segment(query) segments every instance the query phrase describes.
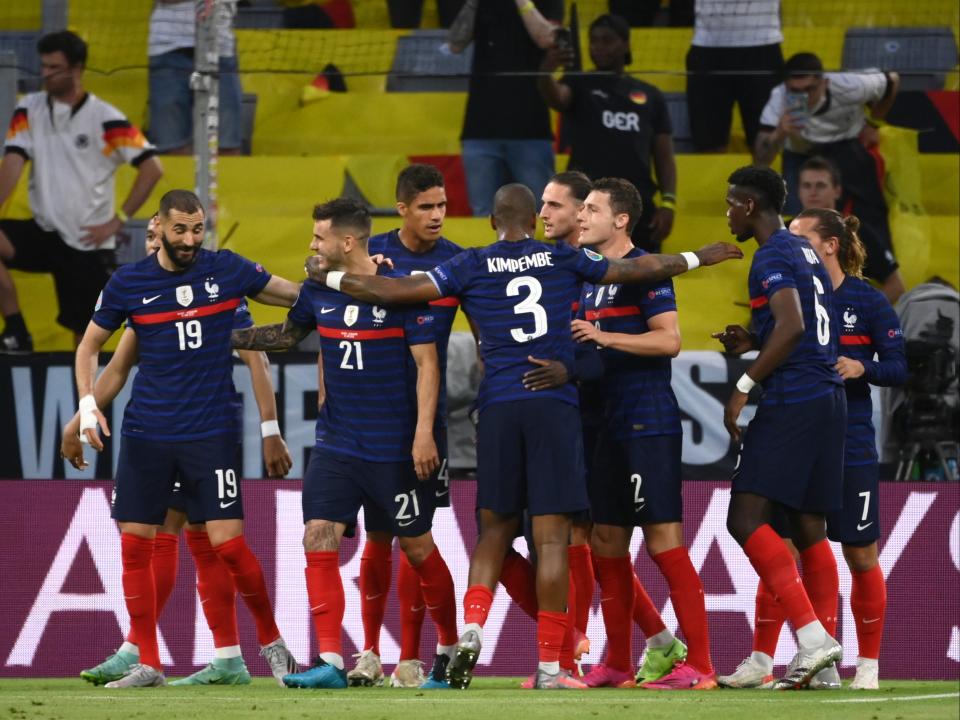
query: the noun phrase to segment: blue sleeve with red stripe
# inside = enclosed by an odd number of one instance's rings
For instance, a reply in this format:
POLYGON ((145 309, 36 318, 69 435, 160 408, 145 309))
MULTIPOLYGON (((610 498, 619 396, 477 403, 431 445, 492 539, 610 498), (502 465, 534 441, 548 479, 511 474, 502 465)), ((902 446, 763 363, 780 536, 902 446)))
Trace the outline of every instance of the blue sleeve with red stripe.
POLYGON ((880 293, 876 292, 870 317, 870 334, 878 359, 862 361, 864 368, 864 377, 869 383, 879 386, 901 386, 907 381, 908 371, 905 353, 905 345, 899 319, 893 308, 880 293))
POLYGON ((436 342, 435 331, 435 318, 428 306, 418 306, 404 310, 404 331, 408 346, 432 343, 436 342))

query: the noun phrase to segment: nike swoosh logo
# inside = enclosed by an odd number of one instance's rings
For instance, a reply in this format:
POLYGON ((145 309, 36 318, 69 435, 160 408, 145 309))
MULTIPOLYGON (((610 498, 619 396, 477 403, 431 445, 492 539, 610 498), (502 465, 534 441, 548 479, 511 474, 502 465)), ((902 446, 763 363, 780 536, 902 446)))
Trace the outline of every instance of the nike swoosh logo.
POLYGON ((221 509, 225 509, 238 502, 235 500, 228 503, 220 502, 220 507, 221 509))
POLYGON ((152 303, 152 302, 161 297, 161 295, 157 295, 149 298, 145 298, 147 297, 142 298, 142 303, 145 305, 152 303))
POLYGON ((398 522, 398 526, 401 527, 406 527, 412 524, 416 521, 416 519, 412 519, 406 522, 398 522))
POLYGON ((132 600, 137 599, 142 596, 124 596, 124 599, 127 600, 132 600))
POLYGON ((863 624, 871 624, 879 621, 881 619, 879 618, 875 618, 871 619, 866 619, 862 620, 863 624))
POLYGON ((411 612, 415 612, 413 613, 419 612, 425 609, 425 606, 416 607, 412 606, 410 608, 411 612))
POLYGON ((322 609, 326 606, 326 603, 321 603, 320 605, 314 606, 310 608, 311 612, 316 611, 318 611, 322 609))
POLYGON ((373 600, 382 596, 382 594, 376 594, 372 595, 365 595, 365 600, 370 601, 368 600, 373 600))
POLYGON ((429 610, 435 610, 441 607, 440 605, 436 606, 432 606, 426 605, 426 608, 429 610))
POLYGON ((439 498, 442 497, 446 496, 450 490, 446 489, 448 490, 439 491, 435 491, 435 497, 439 498))
POLYGON ((332 308, 322 307, 321 310, 321 314, 326 314, 335 310, 337 308, 332 308))
POLYGON ((858 531, 862 531, 866 529, 871 526, 873 523, 872 521, 864 525, 857 524, 857 529, 858 531))
POLYGON ((616 599, 615 595, 610 597, 602 598, 600 600, 601 603, 611 601, 616 599))

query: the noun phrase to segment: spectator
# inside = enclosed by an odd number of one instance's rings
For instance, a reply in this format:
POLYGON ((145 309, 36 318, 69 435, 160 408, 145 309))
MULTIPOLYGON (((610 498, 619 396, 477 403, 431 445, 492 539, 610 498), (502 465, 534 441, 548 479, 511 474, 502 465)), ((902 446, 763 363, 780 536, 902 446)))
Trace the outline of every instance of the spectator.
MULTIPOLYGON (((424 0, 387 0, 391 26, 395 28, 418 28, 421 23, 424 0)), ((439 23, 442 28, 449 28, 464 4, 464 0, 436 0, 439 23)), ((475 3, 481 0, 474 0, 475 3)))
POLYGON ((75 342, 79 342, 114 264, 115 235, 146 200, 163 171, 151 144, 117 109, 84 90, 82 80, 87 54, 87 44, 73 32, 61 31, 42 36, 38 44, 44 90, 24 96, 13 113, 0 166, 0 207, 14 190, 28 160, 32 161, 28 199, 34 217, 26 220, 0 220, 0 307, 6 322, 0 338, 0 353, 32 352, 33 343, 19 308, 16 289, 8 269, 53 274, 59 308, 58 322, 75 334, 75 342), (138 168, 133 186, 119 209, 114 210, 115 172, 126 161, 138 168))
MULTIPOLYGON (((799 200, 803 209, 816 208, 829 208, 838 210, 846 215, 850 214, 848 210, 839 204, 843 191, 840 173, 830 161, 818 156, 814 156, 807 159, 800 168, 798 187, 799 200)), ((881 242, 871 227, 864 225, 860 229, 858 234, 867 252, 866 262, 863 271, 866 276, 880 283, 884 283, 895 273, 898 280, 890 285, 904 285, 896 261, 890 249, 881 242)))
POLYGON ((722 152, 728 146, 734 102, 738 105, 748 145, 752 147, 758 130, 760 113, 783 68, 783 57, 780 45, 783 39, 780 22, 780 0, 696 0, 693 41, 686 58, 688 111, 693 144, 698 152, 722 152))
POLYGON ((563 113, 563 122, 569 124, 571 149, 568 170, 580 170, 593 180, 603 177, 617 177, 627 179, 639 190, 643 204, 643 211, 632 234, 633 244, 651 252, 658 252, 662 241, 669 235, 673 223, 676 197, 676 170, 669 115, 661 92, 654 86, 626 75, 623 68, 631 62, 628 23, 617 15, 601 15, 591 24, 589 34, 589 53, 597 72, 567 75, 559 82, 550 74, 562 64, 570 64, 574 55, 566 44, 556 45, 545 53, 538 82, 541 93, 549 106, 563 113), (653 203, 659 184, 662 200, 660 208, 653 203), (651 171, 651 160, 658 180, 655 184, 651 171))
MULTIPOLYGON (((148 134, 160 153, 175 155, 192 155, 193 131, 193 92, 190 86, 190 77, 194 70, 194 57, 196 18, 196 2, 192 0, 156 0, 150 17, 148 46, 149 64, 149 125, 148 134)), ((238 155, 242 144, 241 119, 242 92, 236 56, 236 44, 232 26, 236 10, 236 0, 224 0, 216 5, 217 14, 215 19, 219 57, 219 153, 226 155, 238 155)))
POLYGON ((839 209, 859 217, 868 237, 872 236, 867 274, 881 283, 883 292, 892 303, 906 290, 893 253, 886 204, 878 176, 875 158, 859 139, 867 124, 863 106, 869 103, 874 119, 882 119, 892 106, 899 84, 899 76, 894 72, 866 71, 851 73, 824 73, 821 61, 815 54, 803 52, 791 57, 784 68, 784 81, 773 89, 760 117, 761 128, 753 148, 754 163, 768 167, 783 148, 783 174, 788 190, 785 214, 794 214, 801 208, 797 192, 800 166, 811 156, 818 155, 830 160, 844 179, 839 209))
POLYGON ((540 64, 543 50, 553 45, 555 28, 551 21, 560 22, 563 12, 563 0, 468 0, 450 28, 450 50, 459 54, 473 41, 474 48, 467 103, 462 134, 462 158, 466 175, 468 197, 474 215, 485 216, 491 213, 494 194, 502 186, 512 181, 524 184, 539 198, 555 168, 549 112, 538 91, 535 73, 540 64))

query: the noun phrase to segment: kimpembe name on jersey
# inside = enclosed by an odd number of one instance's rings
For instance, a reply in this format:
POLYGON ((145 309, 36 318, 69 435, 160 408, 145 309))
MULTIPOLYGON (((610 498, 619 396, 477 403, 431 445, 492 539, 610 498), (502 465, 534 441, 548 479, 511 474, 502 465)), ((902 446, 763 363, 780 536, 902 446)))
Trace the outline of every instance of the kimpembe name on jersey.
POLYGON ((492 273, 507 272, 512 273, 525 271, 531 268, 549 267, 553 266, 553 260, 550 252, 537 252, 532 254, 515 258, 492 257, 486 259, 488 272, 492 273))

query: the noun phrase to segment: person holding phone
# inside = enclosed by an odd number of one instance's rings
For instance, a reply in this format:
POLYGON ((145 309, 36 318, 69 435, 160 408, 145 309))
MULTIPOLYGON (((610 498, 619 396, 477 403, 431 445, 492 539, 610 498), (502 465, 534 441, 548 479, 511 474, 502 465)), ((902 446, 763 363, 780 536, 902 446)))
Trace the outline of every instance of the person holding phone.
POLYGON ((868 125, 882 119, 893 105, 900 83, 898 73, 875 70, 837 73, 825 73, 820 59, 814 53, 800 52, 791 57, 785 65, 783 82, 774 88, 760 117, 761 128, 753 147, 754 164, 764 167, 769 166, 783 149, 783 173, 788 192, 784 213, 793 216, 802 209, 798 195, 800 167, 811 156, 820 156, 832 162, 843 178, 843 191, 836 209, 846 214, 856 214, 869 235, 877 237, 877 247, 872 249, 868 276, 877 281, 890 302, 894 302, 906 290, 892 248, 887 208, 877 170, 877 159, 867 146, 875 144, 874 130, 868 125), (871 120, 867 120, 864 105, 870 108, 871 120))
POLYGON ((618 15, 606 14, 595 19, 589 28, 589 55, 597 70, 586 74, 568 74, 558 81, 551 73, 561 66, 569 67, 574 57, 568 31, 556 30, 553 47, 545 53, 538 82, 540 93, 551 108, 563 113, 563 123, 569 123, 571 148, 568 170, 579 170, 594 180, 604 177, 620 177, 628 180, 639 189, 643 204, 643 212, 632 234, 634 245, 655 253, 672 230, 676 201, 676 171, 670 118, 663 96, 658 88, 628 75, 624 69, 632 63, 628 23, 618 15), (653 201, 659 190, 659 204, 653 201))

